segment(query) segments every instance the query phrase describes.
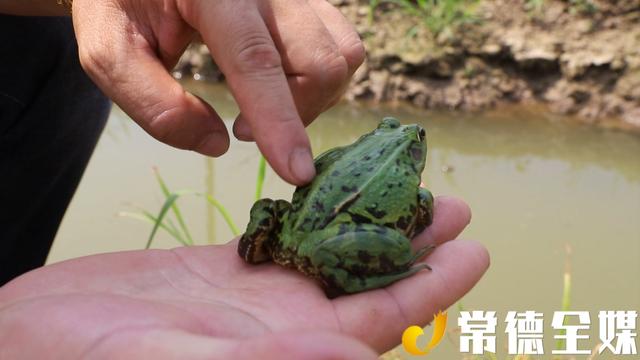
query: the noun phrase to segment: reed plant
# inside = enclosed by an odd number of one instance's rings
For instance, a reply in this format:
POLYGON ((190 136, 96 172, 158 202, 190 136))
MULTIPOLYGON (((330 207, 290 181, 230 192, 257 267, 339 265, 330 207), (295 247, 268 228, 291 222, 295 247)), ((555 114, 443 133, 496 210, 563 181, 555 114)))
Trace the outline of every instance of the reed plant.
MULTIPOLYGON (((163 230, 176 241, 184 246, 189 246, 196 245, 183 216, 179 205, 178 200, 186 196, 194 196, 202 198, 211 206, 220 213, 231 232, 234 236, 238 236, 240 232, 225 206, 216 199, 212 194, 199 192, 191 190, 182 190, 172 191, 169 187, 157 168, 154 168, 155 179, 164 197, 164 201, 159 211, 155 214, 145 209, 141 209, 137 212, 122 212, 121 215, 150 223, 152 228, 146 242, 145 249, 150 248, 159 230, 163 230)), ((261 199, 266 173, 266 160, 261 156, 259 162, 255 188, 255 200, 261 199)))

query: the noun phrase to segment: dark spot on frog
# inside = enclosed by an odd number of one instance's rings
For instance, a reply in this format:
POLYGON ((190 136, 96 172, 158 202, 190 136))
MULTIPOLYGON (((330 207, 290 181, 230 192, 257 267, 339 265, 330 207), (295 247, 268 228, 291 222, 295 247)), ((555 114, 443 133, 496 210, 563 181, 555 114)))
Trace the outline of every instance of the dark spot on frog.
POLYGON ((319 212, 324 212, 324 206, 321 202, 317 201, 315 201, 312 206, 312 209, 319 212))
POLYGON ((393 187, 393 185, 394 184, 391 183, 387 184, 387 188, 390 189, 394 188, 393 187))
POLYGON ((272 221, 271 223, 272 218, 265 218, 260 221, 259 226, 265 228, 270 228, 272 223, 272 221))
POLYGON ((363 160, 366 161, 371 160, 371 156, 367 155, 365 156, 364 156, 363 160))
POLYGON ((341 173, 337 170, 334 170, 331 174, 331 176, 339 176, 340 174, 341 173))
POLYGON ((378 154, 381 156, 383 155, 386 149, 384 148, 383 148, 379 150, 378 154))
POLYGON ((369 263, 373 256, 371 255, 367 252, 363 250, 359 250, 357 255, 359 260, 364 263, 369 263))
POLYGON ((372 204, 374 205, 365 208, 366 211, 377 219, 380 219, 387 215, 386 211, 382 210, 378 210, 376 207, 377 204, 372 204))
POLYGON ((380 267, 383 273, 384 272, 385 273, 393 271, 396 268, 392 260, 389 259, 386 254, 383 253, 379 255, 379 257, 380 267))
POLYGON ((396 223, 396 228, 399 229, 406 230, 410 224, 411 222, 411 217, 409 216, 405 216, 399 218, 396 223))
POLYGON ((413 214, 414 214, 416 210, 416 206, 412 204, 409 207, 409 212, 413 214))
POLYGON ((409 176, 410 175, 409 171, 405 171, 404 174, 405 176, 409 176))
POLYGON ((353 176, 358 177, 362 174, 358 172, 359 173, 354 173, 353 176))
POLYGON ((356 192, 358 190, 357 186, 353 185, 355 186, 349 187, 344 185, 341 187, 341 191, 350 193, 352 192, 356 192))
POLYGON ((388 193, 388 191, 384 190, 386 191, 383 191, 380 195, 382 196, 380 197, 385 197, 388 193))
POLYGON ((361 215, 349 213, 350 216, 353 222, 357 224, 368 223, 372 222, 371 221, 369 218, 361 215))

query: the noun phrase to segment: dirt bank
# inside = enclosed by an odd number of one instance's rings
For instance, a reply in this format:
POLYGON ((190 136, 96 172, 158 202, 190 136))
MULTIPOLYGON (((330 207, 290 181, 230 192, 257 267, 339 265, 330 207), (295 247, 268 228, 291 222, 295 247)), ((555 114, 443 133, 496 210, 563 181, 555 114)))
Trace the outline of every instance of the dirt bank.
MULTIPOLYGON (((540 8, 531 7, 532 1, 516 0, 479 1, 470 20, 452 29, 448 28, 435 35, 423 24, 423 19, 418 16, 413 17, 389 4, 382 4, 370 17, 369 0, 331 0, 356 26, 367 47, 367 61, 356 74, 346 95, 347 99, 374 99, 380 101, 406 101, 425 108, 445 108, 476 111, 505 103, 524 102, 544 102, 553 112, 576 115, 583 121, 601 125, 640 131, 640 0, 591 0, 592 9, 577 8, 575 1, 545 0, 540 8)), ((206 47, 197 46, 184 57, 178 70, 205 79, 218 80, 222 78, 207 57, 206 47)))

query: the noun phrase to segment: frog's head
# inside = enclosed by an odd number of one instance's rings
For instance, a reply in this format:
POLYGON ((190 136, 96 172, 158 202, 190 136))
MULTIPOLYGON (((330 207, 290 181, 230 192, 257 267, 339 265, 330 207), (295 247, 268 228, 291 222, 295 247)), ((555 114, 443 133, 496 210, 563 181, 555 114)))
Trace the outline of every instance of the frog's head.
POLYGON ((390 117, 385 117, 380 124, 379 124, 376 132, 393 141, 395 146, 399 146, 406 149, 409 158, 416 166, 415 168, 421 171, 424 167, 425 159, 427 151, 426 134, 425 130, 420 126, 416 124, 408 125, 401 125, 397 119, 390 117))

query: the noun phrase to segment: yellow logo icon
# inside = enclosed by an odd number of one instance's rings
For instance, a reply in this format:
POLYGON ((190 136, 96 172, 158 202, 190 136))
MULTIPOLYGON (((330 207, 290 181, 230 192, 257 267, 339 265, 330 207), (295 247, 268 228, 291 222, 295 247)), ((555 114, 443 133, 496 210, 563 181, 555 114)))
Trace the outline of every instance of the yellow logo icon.
POLYGON ((417 343, 418 337, 424 334, 424 330, 418 326, 409 326, 404 332, 402 336, 402 344, 404 348, 409 354, 418 356, 427 354, 437 346, 443 337, 446 329, 447 317, 447 313, 440 312, 434 316, 434 330, 431 339, 424 350, 418 348, 417 343))

